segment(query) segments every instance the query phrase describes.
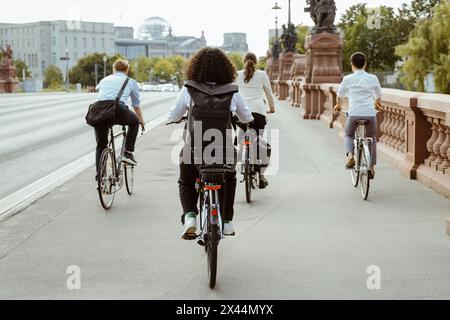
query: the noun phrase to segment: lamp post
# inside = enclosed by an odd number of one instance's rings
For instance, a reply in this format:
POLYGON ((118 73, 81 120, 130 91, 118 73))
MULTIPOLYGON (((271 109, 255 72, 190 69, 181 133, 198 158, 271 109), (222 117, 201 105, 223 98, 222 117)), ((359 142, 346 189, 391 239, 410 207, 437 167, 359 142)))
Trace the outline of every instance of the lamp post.
POLYGON ((106 55, 103 56, 104 68, 104 79, 106 76, 106 67, 107 59, 106 55))
POLYGON ((279 36, 278 29, 278 11, 282 9, 278 4, 277 2, 276 2, 274 7, 271 9, 275 11, 275 40, 273 44, 272 51, 273 58, 276 60, 278 60, 279 55, 280 51, 279 36))
POLYGON ((95 87, 97 87, 98 83, 98 65, 99 64, 95 63, 95 87))
POLYGON ((65 79, 65 90, 68 91, 69 89, 69 62, 70 58, 69 55, 69 51, 67 48, 65 51, 65 56, 60 58, 61 61, 65 61, 66 62, 65 79))

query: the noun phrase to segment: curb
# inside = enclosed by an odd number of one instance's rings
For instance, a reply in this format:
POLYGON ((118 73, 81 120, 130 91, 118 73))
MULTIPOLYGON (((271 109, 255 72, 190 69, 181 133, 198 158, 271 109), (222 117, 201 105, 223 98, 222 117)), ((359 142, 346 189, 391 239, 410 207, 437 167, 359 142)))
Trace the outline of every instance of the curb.
MULTIPOLYGON (((80 174, 90 167, 94 165, 95 153, 91 153, 65 166, 10 195, 0 200, 0 222, 5 220, 19 213, 38 200, 57 188, 80 174)), ((145 136, 168 120, 169 115, 170 114, 166 113, 147 123, 147 129, 144 134, 145 136)))

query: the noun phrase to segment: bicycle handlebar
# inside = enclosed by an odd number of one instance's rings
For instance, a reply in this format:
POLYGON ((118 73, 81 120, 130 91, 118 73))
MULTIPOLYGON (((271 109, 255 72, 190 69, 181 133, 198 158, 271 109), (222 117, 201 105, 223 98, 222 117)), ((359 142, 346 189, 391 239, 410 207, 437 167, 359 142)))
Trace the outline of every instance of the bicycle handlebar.
POLYGON ((187 116, 183 116, 179 121, 175 122, 176 121, 169 122, 165 124, 167 126, 175 124, 180 124, 187 121, 188 119, 188 117, 187 116))

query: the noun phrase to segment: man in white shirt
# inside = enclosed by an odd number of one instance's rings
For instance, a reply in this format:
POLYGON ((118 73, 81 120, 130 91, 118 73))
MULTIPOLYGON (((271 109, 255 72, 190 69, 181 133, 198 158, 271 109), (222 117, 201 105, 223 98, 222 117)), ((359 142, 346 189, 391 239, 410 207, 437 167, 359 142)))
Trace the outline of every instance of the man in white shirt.
POLYGON ((353 74, 346 76, 343 80, 337 94, 338 102, 333 111, 340 112, 343 103, 342 99, 347 96, 349 100, 348 118, 346 122, 344 139, 347 153, 346 169, 353 169, 355 165, 354 152, 354 137, 356 129, 356 121, 361 120, 365 120, 369 121, 366 131, 367 136, 373 138, 371 154, 371 162, 368 167, 371 173, 371 179, 375 174, 374 168, 377 160, 376 153, 377 127, 377 120, 376 116, 378 107, 381 101, 381 86, 377 77, 366 72, 367 60, 366 56, 360 52, 355 52, 351 58, 351 62, 353 74))

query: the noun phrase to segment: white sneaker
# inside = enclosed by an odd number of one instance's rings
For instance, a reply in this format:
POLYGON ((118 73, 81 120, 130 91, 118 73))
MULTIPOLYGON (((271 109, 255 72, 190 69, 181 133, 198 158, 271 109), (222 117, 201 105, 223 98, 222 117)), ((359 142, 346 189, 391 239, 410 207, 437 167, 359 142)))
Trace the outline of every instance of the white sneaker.
POLYGON ((182 239, 187 240, 195 240, 197 237, 196 230, 197 232, 197 217, 195 213, 189 213, 185 216, 184 231, 182 237, 182 239))
POLYGON ((225 223, 224 224, 224 228, 223 232, 224 236, 235 236, 236 234, 234 227, 232 222, 227 222, 225 223))

